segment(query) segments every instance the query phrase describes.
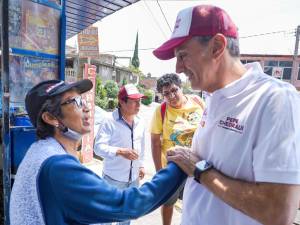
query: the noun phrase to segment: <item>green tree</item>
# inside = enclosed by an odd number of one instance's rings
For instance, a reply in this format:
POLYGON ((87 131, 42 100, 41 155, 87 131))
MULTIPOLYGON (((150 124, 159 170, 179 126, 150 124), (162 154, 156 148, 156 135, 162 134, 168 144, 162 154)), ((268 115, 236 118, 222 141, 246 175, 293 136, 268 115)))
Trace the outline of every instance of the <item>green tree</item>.
POLYGON ((140 65, 140 63, 138 53, 138 32, 136 35, 136 39, 134 53, 132 58, 132 62, 131 63, 133 67, 138 69, 140 65))

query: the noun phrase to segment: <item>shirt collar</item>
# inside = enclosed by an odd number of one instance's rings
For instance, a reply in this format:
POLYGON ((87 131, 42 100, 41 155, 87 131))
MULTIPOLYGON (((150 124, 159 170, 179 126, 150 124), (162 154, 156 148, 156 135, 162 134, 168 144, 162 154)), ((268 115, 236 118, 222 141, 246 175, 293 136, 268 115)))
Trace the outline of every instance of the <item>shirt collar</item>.
POLYGON ((245 65, 247 71, 243 74, 241 78, 227 85, 223 88, 219 89, 212 93, 212 95, 222 95, 227 98, 233 97, 238 94, 240 93, 257 80, 259 76, 259 74, 263 73, 260 63, 256 62, 252 63, 250 63, 245 65))
MULTIPOLYGON (((119 107, 117 108, 113 111, 113 116, 114 120, 118 121, 123 120, 124 122, 124 119, 123 119, 121 111, 119 107)), ((139 120, 139 116, 135 115, 137 116, 134 116, 134 123, 132 124, 136 125, 137 124, 139 120)))

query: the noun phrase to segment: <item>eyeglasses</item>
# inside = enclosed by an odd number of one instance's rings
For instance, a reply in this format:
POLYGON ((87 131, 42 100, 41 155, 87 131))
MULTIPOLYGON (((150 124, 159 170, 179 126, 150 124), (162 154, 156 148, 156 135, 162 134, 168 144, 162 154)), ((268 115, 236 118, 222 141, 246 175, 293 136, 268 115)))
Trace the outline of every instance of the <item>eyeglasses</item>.
POLYGON ((164 97, 168 97, 171 95, 169 94, 174 94, 174 95, 178 92, 179 88, 173 88, 171 89, 170 90, 170 91, 163 92, 162 94, 164 97))
POLYGON ((66 101, 62 103, 61 102, 61 106, 73 103, 75 102, 78 108, 82 108, 84 104, 86 104, 85 100, 82 99, 82 96, 77 96, 73 98, 66 101))

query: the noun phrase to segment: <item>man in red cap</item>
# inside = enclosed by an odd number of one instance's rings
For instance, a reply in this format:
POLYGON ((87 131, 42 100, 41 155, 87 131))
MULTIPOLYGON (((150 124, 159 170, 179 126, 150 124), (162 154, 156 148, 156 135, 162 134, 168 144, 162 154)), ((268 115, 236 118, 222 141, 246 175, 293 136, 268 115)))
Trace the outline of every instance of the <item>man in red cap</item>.
MULTIPOLYGON (((135 85, 131 84, 127 84, 121 88, 118 94, 118 98, 119 102, 118 107, 112 114, 112 118, 108 118, 101 126, 97 134, 94 149, 96 154, 104 158, 103 177, 107 182, 121 189, 124 189, 128 187, 138 187, 139 180, 144 178, 145 172, 143 164, 144 159, 145 141, 145 128, 144 121, 137 116, 140 108, 140 102, 144 95, 139 92, 135 85)), ((131 221, 126 221, 124 222, 119 222, 118 225, 129 225, 131 221)))
POLYGON ((200 5, 185 9, 179 12, 171 39, 155 50, 154 55, 160 59, 165 60, 176 57, 176 73, 184 73, 189 78, 192 88, 207 92, 207 105, 198 128, 194 135, 191 152, 179 147, 168 152, 168 159, 175 162, 191 176, 187 181, 184 191, 182 225, 196 225, 200 224, 223 225, 292 224, 297 209, 300 196, 300 129, 297 128, 300 122, 300 96, 292 85, 273 78, 264 73, 258 62, 243 65, 240 60, 237 28, 227 13, 221 8, 209 5, 200 5))

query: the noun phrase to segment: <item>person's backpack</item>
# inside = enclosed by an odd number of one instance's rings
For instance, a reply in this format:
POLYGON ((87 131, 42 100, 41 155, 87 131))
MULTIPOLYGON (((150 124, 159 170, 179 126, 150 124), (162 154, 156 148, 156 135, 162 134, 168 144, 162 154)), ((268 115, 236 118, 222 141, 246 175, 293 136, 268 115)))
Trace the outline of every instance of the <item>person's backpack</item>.
MULTIPOLYGON (((163 124, 165 116, 166 110, 166 106, 167 106, 166 102, 163 102, 161 105, 161 114, 162 124, 163 124)), ((195 101, 193 102, 196 102, 203 110, 204 108, 203 102, 199 99, 199 97, 194 95, 193 97, 192 95, 192 99, 195 101)))

